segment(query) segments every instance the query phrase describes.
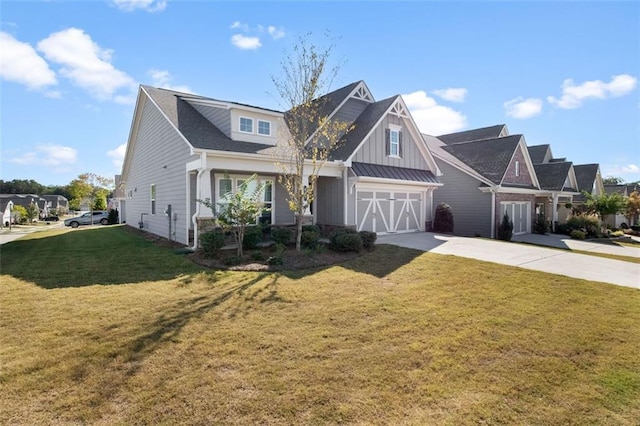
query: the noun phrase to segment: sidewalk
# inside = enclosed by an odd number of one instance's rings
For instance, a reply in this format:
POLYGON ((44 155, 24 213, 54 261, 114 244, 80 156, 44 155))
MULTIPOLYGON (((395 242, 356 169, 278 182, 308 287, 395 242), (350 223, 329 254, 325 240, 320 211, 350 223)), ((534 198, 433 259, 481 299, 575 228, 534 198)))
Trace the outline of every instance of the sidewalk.
POLYGON ((599 253, 640 258, 640 244, 636 247, 615 244, 615 241, 596 241, 578 240, 572 239, 568 236, 559 234, 549 234, 545 235, 535 234, 527 234, 520 236, 513 236, 512 241, 517 242, 521 242, 544 246, 552 247, 570 250, 575 250, 590 251, 599 253))
POLYGON ((527 244, 516 244, 509 242, 476 238, 469 238, 423 232, 413 233, 382 235, 378 237, 377 244, 390 244, 434 253, 459 256, 561 275, 640 289, 640 264, 633 263, 548 248, 527 244))

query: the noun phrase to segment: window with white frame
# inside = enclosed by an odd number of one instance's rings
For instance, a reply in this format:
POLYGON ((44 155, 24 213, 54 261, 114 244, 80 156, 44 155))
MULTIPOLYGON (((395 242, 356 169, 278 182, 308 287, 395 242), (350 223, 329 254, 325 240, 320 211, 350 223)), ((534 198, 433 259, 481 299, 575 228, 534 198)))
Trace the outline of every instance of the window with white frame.
POLYGON ((262 120, 258 120, 258 134, 261 135, 266 136, 270 136, 271 134, 271 122, 269 121, 262 120))
POLYGON ((240 117, 240 132, 247 133, 253 133, 253 120, 252 118, 244 117, 240 117))
POLYGON ((398 130, 394 129, 390 129, 390 141, 389 139, 390 147, 389 145, 390 156, 399 157, 400 132, 398 130))
MULTIPOLYGON (((267 177, 260 177, 249 183, 247 190, 247 194, 252 194, 260 184, 264 183, 264 187, 262 193, 262 200, 264 204, 264 209, 262 214, 258 218, 257 222, 262 223, 271 224, 273 215, 273 187, 274 179, 267 177)), ((240 187, 244 183, 251 177, 247 176, 236 175, 228 176, 222 176, 216 176, 218 190, 216 194, 216 208, 226 203, 225 195, 235 193, 240 187)))
POLYGON ((152 215, 156 214, 156 186, 155 184, 151 184, 150 191, 151 209, 151 213, 152 215))

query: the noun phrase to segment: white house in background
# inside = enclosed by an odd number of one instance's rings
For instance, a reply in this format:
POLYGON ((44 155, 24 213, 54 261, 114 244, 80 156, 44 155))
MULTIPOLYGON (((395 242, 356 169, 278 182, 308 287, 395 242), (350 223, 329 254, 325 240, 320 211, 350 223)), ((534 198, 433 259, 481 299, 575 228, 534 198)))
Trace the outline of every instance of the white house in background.
MULTIPOLYGON (((122 194, 118 201, 121 218, 130 226, 140 226, 152 233, 196 247, 199 229, 205 220, 212 218, 212 211, 197 201, 210 198, 215 204, 254 173, 267 185, 263 195, 265 204, 270 208, 260 220, 276 225, 294 224, 294 215, 288 208, 286 191, 278 182, 279 168, 274 164, 279 158, 274 154, 283 144, 282 135, 287 133, 284 112, 147 86, 140 86, 119 184, 122 194)), ((326 228, 347 226, 379 233, 409 232, 423 230, 432 219, 434 190, 441 185, 438 178, 441 174, 401 96, 376 101, 363 81, 358 81, 316 99, 328 117, 354 124, 353 128, 342 136, 340 145, 321 172, 315 189, 316 197, 311 209, 311 221, 326 228)))
POLYGON ((0 198, 0 211, 2 214, 2 219, 0 227, 9 227, 11 220, 11 214, 13 206, 13 200, 5 198, 0 198))

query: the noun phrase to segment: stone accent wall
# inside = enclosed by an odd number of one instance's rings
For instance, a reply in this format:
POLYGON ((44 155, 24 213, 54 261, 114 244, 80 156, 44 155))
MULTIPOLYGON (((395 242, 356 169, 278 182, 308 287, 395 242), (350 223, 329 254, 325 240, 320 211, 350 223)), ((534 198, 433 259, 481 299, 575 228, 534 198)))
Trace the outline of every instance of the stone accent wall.
POLYGON ((526 163, 525 158, 520 146, 518 146, 517 150, 508 167, 504 178, 503 183, 513 184, 528 185, 532 185, 532 179, 531 172, 528 168, 526 163), (519 176, 515 176, 515 162, 519 160, 519 176))

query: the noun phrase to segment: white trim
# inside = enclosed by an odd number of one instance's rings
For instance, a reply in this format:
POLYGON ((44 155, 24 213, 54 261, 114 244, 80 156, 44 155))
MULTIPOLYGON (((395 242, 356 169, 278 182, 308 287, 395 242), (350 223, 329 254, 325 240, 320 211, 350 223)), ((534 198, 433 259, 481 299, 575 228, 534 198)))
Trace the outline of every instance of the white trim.
POLYGON ((190 97, 190 95, 186 95, 184 96, 180 96, 181 99, 191 104, 215 107, 225 109, 227 110, 234 109, 250 112, 268 115, 276 117, 282 117, 284 113, 280 112, 246 105, 243 105, 231 102, 220 101, 205 99, 190 97))
POLYGON ((515 176, 518 177, 520 176, 520 164, 519 160, 515 160, 515 176))
POLYGON ((150 214, 152 215, 156 215, 157 205, 157 187, 155 183, 151 183, 153 184, 150 184, 150 214))
POLYGON ((442 184, 437 184, 425 183, 423 184, 416 182, 403 183, 403 181, 377 178, 362 178, 358 177, 356 183, 356 190, 364 190, 380 190, 401 192, 405 191, 410 192, 420 192, 425 191, 435 186, 442 186, 442 184))
POLYGON ((389 157, 394 158, 400 158, 400 136, 401 130, 397 129, 390 125, 389 128, 389 157), (397 134, 397 139, 394 143, 392 135, 397 134), (393 147, 395 144, 396 150, 395 154, 393 151, 393 147))
POLYGON ((260 136, 270 137, 272 133, 271 131, 272 127, 272 125, 271 121, 259 119, 257 119, 256 134, 260 136), (260 133, 260 123, 267 123, 269 126, 269 132, 265 134, 266 133, 260 133))

